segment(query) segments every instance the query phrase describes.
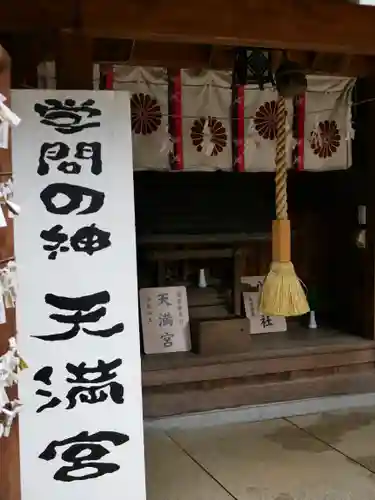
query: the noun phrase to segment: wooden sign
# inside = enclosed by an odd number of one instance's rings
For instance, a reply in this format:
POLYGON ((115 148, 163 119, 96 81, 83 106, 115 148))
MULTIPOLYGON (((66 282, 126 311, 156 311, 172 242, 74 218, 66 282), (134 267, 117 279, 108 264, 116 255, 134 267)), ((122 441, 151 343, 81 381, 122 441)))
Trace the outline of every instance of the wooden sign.
POLYGON ((182 286, 170 287, 146 288, 140 290, 140 300, 142 324, 144 348, 145 354, 151 354, 168 352, 189 351, 191 348, 191 342, 186 287, 182 286))
POLYGON ((131 134, 129 96, 126 92, 116 92, 20 90, 12 93, 12 108, 23 120, 13 135, 14 193, 22 208, 22 216, 15 220, 15 249, 18 266, 19 291, 17 302, 18 343, 29 366, 19 384, 20 398, 24 405, 20 419, 21 500, 44 498, 59 500, 83 499, 100 500, 109 496, 114 500, 130 495, 133 500, 145 500, 143 431, 135 235, 131 134))
POLYGON ((250 333, 254 334, 275 332, 286 331, 287 329, 286 321, 285 317, 277 316, 268 316, 259 312, 258 303, 259 305, 259 292, 243 292, 244 301, 246 317, 250 320, 250 333))

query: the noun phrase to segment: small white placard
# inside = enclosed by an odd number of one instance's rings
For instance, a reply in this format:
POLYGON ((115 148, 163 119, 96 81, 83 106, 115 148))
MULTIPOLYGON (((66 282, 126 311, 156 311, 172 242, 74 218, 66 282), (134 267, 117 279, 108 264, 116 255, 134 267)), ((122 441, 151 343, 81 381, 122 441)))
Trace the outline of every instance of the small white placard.
POLYGON ((265 276, 245 276, 241 277, 241 282, 242 284, 246 284, 250 286, 259 290, 262 286, 265 278, 265 276))
POLYGON ((144 350, 146 354, 154 354, 159 353, 189 351, 191 347, 190 329, 186 287, 182 286, 172 287, 142 288, 139 293, 140 297, 141 316, 143 335, 144 350))
POLYGON ((270 316, 264 315, 259 312, 259 292, 243 292, 245 310, 246 316, 249 320, 250 326, 250 334, 268 333, 275 332, 286 331, 287 329, 286 321, 285 317, 279 316, 270 316))

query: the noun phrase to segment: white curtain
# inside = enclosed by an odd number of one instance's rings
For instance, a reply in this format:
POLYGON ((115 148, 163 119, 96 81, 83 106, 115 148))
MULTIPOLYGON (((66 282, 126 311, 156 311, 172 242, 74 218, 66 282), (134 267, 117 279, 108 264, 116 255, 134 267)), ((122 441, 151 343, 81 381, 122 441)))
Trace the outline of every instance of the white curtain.
POLYGON ((169 170, 169 152, 173 149, 173 145, 169 139, 168 126, 168 78, 167 71, 163 68, 115 66, 113 86, 114 90, 125 90, 131 92, 131 111, 134 169, 139 170, 151 169, 156 170, 169 170))
POLYGON ((341 169, 348 169, 352 163, 351 141, 353 137, 353 132, 351 120, 352 91, 355 83, 355 79, 310 75, 308 79, 308 88, 306 94, 304 148, 304 170, 319 171, 341 169))
POLYGON ((219 170, 232 170, 231 126, 231 73, 222 71, 206 71, 182 70, 182 79, 183 153, 185 170, 212 171, 219 170))
MULTIPOLYGON (((245 161, 245 170, 255 172, 275 171, 276 119, 276 106, 278 97, 276 92, 271 86, 267 86, 262 92, 257 85, 247 85, 244 91, 244 114, 245 118, 244 137, 245 161)), ((291 167, 292 149, 295 142, 292 136, 293 114, 293 105, 290 99, 287 102, 287 126, 288 130, 287 143, 288 169, 291 167)))

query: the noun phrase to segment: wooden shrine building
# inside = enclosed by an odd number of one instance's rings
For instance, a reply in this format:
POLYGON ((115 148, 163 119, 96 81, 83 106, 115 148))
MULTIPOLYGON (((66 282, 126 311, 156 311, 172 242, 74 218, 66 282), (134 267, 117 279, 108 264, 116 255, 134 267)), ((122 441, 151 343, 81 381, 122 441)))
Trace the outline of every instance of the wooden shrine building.
MULTIPOLYGON (((268 52, 273 72, 284 57, 296 62, 310 75, 326 75, 356 79, 352 100, 352 119, 355 136, 350 138, 352 159, 350 168, 318 172, 291 170, 289 176, 290 215, 293 231, 293 261, 302 280, 317 289, 319 329, 310 331, 300 320, 288 322, 288 331, 252 336, 249 349, 234 344, 237 331, 243 328, 242 277, 267 274, 271 253, 270 229, 274 208, 274 172, 246 172, 231 165, 228 172, 152 172, 143 169, 134 173, 139 288, 184 283, 184 278, 206 266, 220 282, 222 293, 206 294, 203 300, 195 289, 188 293, 190 316, 198 325, 200 318, 216 319, 205 331, 205 340, 193 339, 193 352, 142 355, 143 403, 146 418, 272 402, 290 401, 323 396, 375 392, 375 93, 375 8, 343 0, 237 0, 193 0, 189 2, 133 0, 65 0, 61 2, 50 0, 13 0, 0 7, 0 44, 10 56, 0 53, 0 93, 9 93, 9 77, 12 89, 40 88, 40 67, 47 62, 54 62, 54 88, 68 90, 113 89, 113 66, 166 68, 170 77, 187 68, 193 76, 204 70, 231 73, 238 47, 260 48, 268 52), (366 231, 365 245, 359 246, 356 242, 360 230, 366 231), (358 220, 359 207, 366 207, 366 222, 358 220), (227 319, 236 320, 230 328, 223 325, 227 319)), ((0 441, 0 500, 20 500, 17 426, 10 437, 0 441)), ((14 253, 12 227, 0 231, 0 260, 14 253)), ((0 345, 5 351, 8 337, 15 332, 14 320, 0 326, 0 345)), ((0 170, 7 173, 11 168, 9 152, 0 151, 0 170)))

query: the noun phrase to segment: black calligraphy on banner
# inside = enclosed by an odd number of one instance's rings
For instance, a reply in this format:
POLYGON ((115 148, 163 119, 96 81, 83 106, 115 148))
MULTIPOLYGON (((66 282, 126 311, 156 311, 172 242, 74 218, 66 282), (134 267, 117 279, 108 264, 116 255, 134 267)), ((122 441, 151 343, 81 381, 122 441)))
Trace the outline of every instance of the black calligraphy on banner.
POLYGON ((37 102, 34 106, 34 110, 41 118, 41 124, 54 128, 58 132, 62 134, 74 134, 89 128, 93 128, 100 127, 100 122, 96 119, 102 115, 101 110, 94 107, 95 101, 92 99, 88 99, 79 104, 74 99, 68 98, 63 101, 56 99, 45 99, 43 104, 37 102))
POLYGON ((75 214, 78 215, 86 215, 98 212, 102 208, 105 198, 105 193, 86 187, 64 183, 55 183, 49 185, 40 193, 40 197, 47 211, 53 214, 60 215, 68 215, 80 208, 86 196, 89 200, 88 206, 75 214))
POLYGON ((71 329, 61 333, 51 333, 43 335, 34 335, 33 337, 46 341, 62 341, 69 340, 77 336, 81 329, 85 334, 97 337, 108 338, 124 331, 124 324, 120 322, 109 328, 93 330, 82 327, 83 324, 92 324, 97 322, 106 315, 107 309, 104 305, 110 303, 110 295, 107 290, 100 292, 78 297, 68 297, 58 296, 50 293, 45 295, 45 303, 63 311, 74 312, 71 314, 50 314, 49 317, 60 324, 65 325, 72 325, 71 329))
POLYGON ((82 169, 89 169, 93 175, 98 175, 102 173, 102 169, 101 146, 100 142, 78 142, 73 158, 81 161, 67 161, 71 150, 69 146, 63 142, 46 142, 41 145, 40 151, 38 167, 37 171, 39 175, 46 175, 50 172, 51 168, 55 168, 56 170, 65 174, 70 174, 77 175, 81 173, 82 169))
MULTIPOLYGON (((66 398, 68 402, 66 409, 69 410, 75 408, 78 401, 82 403, 93 404, 105 402, 109 398, 116 404, 124 404, 124 388, 120 383, 114 380, 117 376, 115 369, 122 365, 122 360, 119 358, 107 363, 103 360, 99 360, 96 366, 88 367, 84 361, 77 366, 69 362, 66 366, 66 370, 72 376, 65 379, 72 386, 67 393, 66 398)), ((35 394, 49 399, 49 401, 37 409, 37 414, 49 409, 54 408, 62 403, 60 399, 54 396, 51 390, 42 389, 38 389, 35 394)), ((53 368, 50 366, 45 366, 39 370, 34 376, 34 381, 40 382, 47 386, 52 386, 51 378, 53 374, 53 368)))
POLYGON ((58 441, 59 440, 52 441, 39 456, 39 458, 46 461, 50 461, 56 458, 58 448, 66 448, 61 454, 61 460, 69 465, 60 467, 53 476, 56 481, 67 482, 87 480, 97 478, 117 471, 121 468, 117 463, 104 462, 100 460, 111 452, 104 444, 109 443, 116 447, 124 444, 129 441, 129 436, 118 432, 110 431, 101 431, 90 435, 87 431, 83 431, 75 436, 58 441), (78 472, 82 472, 81 476, 78 472))
POLYGON ((41 176, 47 175, 51 169, 55 169, 60 172, 70 175, 77 175, 81 173, 82 169, 89 169, 93 175, 98 175, 102 173, 101 144, 98 142, 80 142, 76 145, 76 149, 73 156, 74 160, 68 158, 72 149, 66 143, 60 142, 43 143, 41 147, 37 172, 41 176))
POLYGON ((66 233, 63 232, 63 226, 59 224, 54 226, 48 230, 42 230, 40 234, 41 238, 49 243, 43 245, 43 249, 49 252, 48 259, 51 260, 56 260, 58 253, 66 253, 71 249, 76 252, 81 252, 91 256, 95 253, 103 250, 111 246, 112 244, 110 239, 111 233, 98 228, 95 223, 79 228, 70 238, 66 233))

